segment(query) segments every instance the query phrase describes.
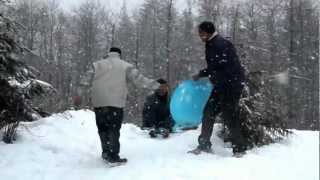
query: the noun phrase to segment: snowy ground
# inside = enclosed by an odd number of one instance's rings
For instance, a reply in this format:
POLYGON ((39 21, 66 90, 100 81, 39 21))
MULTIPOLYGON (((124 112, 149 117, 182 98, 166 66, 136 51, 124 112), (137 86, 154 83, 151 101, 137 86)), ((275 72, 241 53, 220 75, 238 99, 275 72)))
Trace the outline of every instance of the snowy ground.
POLYGON ((24 124, 19 130, 19 139, 15 144, 9 145, 0 142, 0 180, 107 180, 210 180, 319 180, 319 132, 303 131, 294 131, 294 135, 283 142, 251 150, 243 158, 236 158, 232 157, 231 149, 215 136, 213 137, 215 154, 204 154, 197 156, 185 153, 197 145, 196 140, 200 130, 196 130, 173 134, 170 139, 150 139, 146 132, 131 124, 124 124, 121 130, 121 155, 129 160, 128 165, 111 168, 107 167, 100 158, 100 145, 96 131, 94 115, 91 111, 70 111, 63 114, 59 114, 33 123, 24 124))

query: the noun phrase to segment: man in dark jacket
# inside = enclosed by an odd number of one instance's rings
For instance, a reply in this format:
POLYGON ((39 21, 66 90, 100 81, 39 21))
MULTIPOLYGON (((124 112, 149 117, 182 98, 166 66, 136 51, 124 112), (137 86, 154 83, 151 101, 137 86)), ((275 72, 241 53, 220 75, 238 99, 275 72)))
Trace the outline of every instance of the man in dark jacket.
POLYGON ((157 135, 161 135, 165 138, 169 136, 169 132, 171 132, 173 124, 173 122, 170 117, 169 107, 168 86, 167 82, 163 79, 158 79, 157 82, 160 83, 160 88, 155 91, 156 92, 152 94, 146 98, 146 101, 144 105, 143 112, 143 121, 142 128, 145 129, 152 129, 149 133, 151 137, 157 137, 157 135))
POLYGON ((199 26, 199 35, 202 41, 205 42, 205 56, 208 67, 202 70, 192 78, 196 80, 202 77, 208 77, 214 86, 214 89, 206 105, 202 122, 202 126, 201 133, 198 139, 199 144, 197 148, 190 152, 195 154, 199 154, 203 151, 207 152, 211 152, 211 143, 210 141, 216 116, 220 113, 222 113, 222 117, 224 121, 231 133, 231 138, 234 155, 245 153, 246 147, 241 131, 241 125, 239 118, 238 103, 242 92, 244 81, 244 70, 240 63, 234 47, 232 43, 225 39, 216 32, 213 22, 202 22, 199 26))

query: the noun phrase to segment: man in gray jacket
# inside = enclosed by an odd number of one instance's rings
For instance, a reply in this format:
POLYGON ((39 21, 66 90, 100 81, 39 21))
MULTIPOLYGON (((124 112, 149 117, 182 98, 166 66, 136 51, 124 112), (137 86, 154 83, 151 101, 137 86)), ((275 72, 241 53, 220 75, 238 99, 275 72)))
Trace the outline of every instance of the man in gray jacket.
POLYGON ((147 88, 151 90, 156 90, 161 85, 157 82, 147 78, 140 74, 134 66, 126 62, 120 58, 121 54, 121 49, 112 46, 108 55, 108 58, 98 61, 93 64, 94 70, 94 76, 92 84, 92 104, 93 104, 96 117, 96 123, 101 142, 102 150, 102 158, 109 163, 123 163, 127 162, 127 159, 119 157, 120 145, 119 141, 121 124, 123 119, 123 108, 125 107, 128 91, 127 86, 127 82, 132 82, 137 86, 143 88, 147 88))

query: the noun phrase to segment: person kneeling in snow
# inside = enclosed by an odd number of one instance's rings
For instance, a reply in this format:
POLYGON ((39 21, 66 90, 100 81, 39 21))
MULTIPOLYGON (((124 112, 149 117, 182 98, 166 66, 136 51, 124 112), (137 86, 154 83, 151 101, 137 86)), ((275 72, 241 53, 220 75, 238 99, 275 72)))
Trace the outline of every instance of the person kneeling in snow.
POLYGON ((170 116, 169 107, 169 88, 167 82, 163 79, 158 79, 157 82, 161 84, 159 89, 158 89, 152 94, 146 98, 146 102, 145 102, 143 110, 143 120, 142 129, 152 129, 149 133, 149 134, 152 138, 156 137, 160 135, 165 138, 167 138, 172 130, 173 125, 174 123, 170 116))
POLYGON ((102 158, 109 163, 123 163, 127 162, 127 159, 119 157, 120 145, 119 139, 120 135, 120 130, 123 118, 123 109, 125 105, 128 92, 127 85, 128 82, 132 82, 136 85, 153 90, 155 90, 160 87, 159 83, 153 80, 146 78, 138 72, 138 70, 132 65, 121 59, 121 49, 114 47, 111 48, 107 58, 93 63, 94 71, 94 76, 92 84, 92 102, 96 118, 96 123, 101 142, 102 150, 102 158))

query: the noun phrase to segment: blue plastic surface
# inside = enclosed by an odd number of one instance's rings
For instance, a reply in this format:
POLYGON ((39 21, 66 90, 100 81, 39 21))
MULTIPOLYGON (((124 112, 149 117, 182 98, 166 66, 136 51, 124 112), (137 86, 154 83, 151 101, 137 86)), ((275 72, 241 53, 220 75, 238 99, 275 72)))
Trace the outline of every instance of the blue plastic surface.
POLYGON ((171 98, 170 105, 170 111, 173 118, 175 122, 174 130, 193 127, 198 126, 201 122, 203 115, 203 111, 213 89, 213 85, 211 83, 208 79, 202 79, 197 81, 189 80, 184 81, 180 84, 178 86, 174 91, 171 98))

